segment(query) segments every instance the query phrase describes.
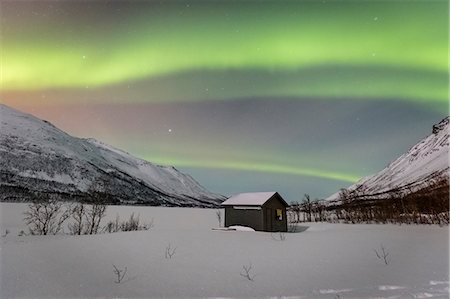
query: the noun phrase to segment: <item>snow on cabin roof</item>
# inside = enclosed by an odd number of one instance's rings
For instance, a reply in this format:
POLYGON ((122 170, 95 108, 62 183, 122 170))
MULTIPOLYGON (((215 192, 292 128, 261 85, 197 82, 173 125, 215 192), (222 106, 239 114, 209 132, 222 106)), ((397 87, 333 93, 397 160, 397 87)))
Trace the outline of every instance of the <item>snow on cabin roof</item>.
POLYGON ((260 206, 262 205, 274 195, 277 193, 275 192, 255 192, 251 193, 242 193, 235 195, 231 197, 227 200, 222 203, 222 205, 243 205, 256 206, 260 206))

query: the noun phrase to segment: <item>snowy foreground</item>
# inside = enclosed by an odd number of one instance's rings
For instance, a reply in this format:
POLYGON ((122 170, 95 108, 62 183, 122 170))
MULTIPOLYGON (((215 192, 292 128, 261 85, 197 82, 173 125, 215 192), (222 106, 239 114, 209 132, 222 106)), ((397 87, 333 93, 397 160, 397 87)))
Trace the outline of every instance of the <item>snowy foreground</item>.
POLYGON ((435 226, 359 225, 315 223, 302 225, 305 230, 298 233, 288 233, 284 241, 277 240, 279 236, 261 232, 223 231, 211 230, 218 226, 215 211, 206 209, 139 207, 108 207, 108 218, 113 219, 118 212, 123 220, 133 211, 140 214, 141 220, 154 219, 154 227, 148 231, 126 232, 88 236, 17 236, 20 230, 25 229, 22 219, 26 204, 1 203, 1 235, 8 229, 10 233, 1 238, 1 281, 0 298, 168 298, 179 297, 202 298, 220 297, 257 298, 279 297, 308 298, 449 298, 449 284, 448 227, 443 228, 435 226), (381 243, 389 253, 390 262, 387 266, 376 256, 374 249, 380 250, 381 243), (115 283, 114 264, 120 269, 127 267, 127 273, 121 283, 115 283), (165 258, 165 251, 169 244, 176 250, 171 258, 165 258), (250 266, 251 281, 239 274, 244 273, 243 266, 250 266))

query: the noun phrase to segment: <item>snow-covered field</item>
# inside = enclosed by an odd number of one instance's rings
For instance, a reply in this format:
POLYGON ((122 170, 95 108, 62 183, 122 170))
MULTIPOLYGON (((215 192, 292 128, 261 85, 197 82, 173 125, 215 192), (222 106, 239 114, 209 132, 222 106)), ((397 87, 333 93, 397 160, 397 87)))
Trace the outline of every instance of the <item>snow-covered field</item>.
POLYGON ((17 236, 20 230, 25 229, 22 219, 26 204, 1 203, 1 235, 8 229, 10 233, 1 238, 1 279, 0 298, 166 298, 183 297, 196 298, 215 297, 264 298, 271 297, 322 298, 449 298, 449 229, 436 226, 360 225, 319 223, 303 224, 309 228, 298 233, 288 233, 284 241, 278 241, 276 236, 264 232, 219 231, 210 229, 217 226, 215 211, 206 209, 147 207, 108 207, 108 217, 113 218, 118 214, 124 219, 133 211, 140 214, 141 221, 154 219, 154 227, 147 231, 78 236, 17 236), (381 243, 389 253, 390 263, 386 265, 376 257, 374 249, 380 250, 381 243), (120 269, 127 267, 127 273, 122 283, 115 283, 113 264, 120 269), (168 244, 177 249, 171 259, 164 257, 168 244), (244 272, 242 266, 250 266, 251 281, 239 274, 244 272))

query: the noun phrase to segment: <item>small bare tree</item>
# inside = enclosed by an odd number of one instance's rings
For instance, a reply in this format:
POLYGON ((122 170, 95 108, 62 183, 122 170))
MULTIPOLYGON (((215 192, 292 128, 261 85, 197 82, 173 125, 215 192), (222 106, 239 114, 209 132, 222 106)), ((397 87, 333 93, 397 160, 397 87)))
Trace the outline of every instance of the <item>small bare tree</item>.
POLYGON ((385 264, 386 265, 388 265, 390 261, 389 254, 389 253, 383 245, 382 243, 380 246, 380 251, 374 249, 374 251, 378 259, 382 260, 385 264))
POLYGON ((300 203, 296 201, 295 201, 291 203, 290 211, 291 210, 293 214, 293 220, 292 218, 291 222, 300 222, 301 217, 300 216, 302 213, 302 209, 300 203))
POLYGON ((219 226, 220 228, 222 225, 222 211, 219 209, 218 209, 215 211, 219 226))
POLYGON ((307 214, 308 218, 307 217, 309 223, 310 222, 312 221, 312 205, 311 201, 310 196, 309 194, 305 194, 304 197, 302 205, 303 205, 304 209, 307 214))
POLYGON ((117 268, 113 263, 113 271, 116 276, 115 284, 116 283, 121 283, 123 280, 127 272, 127 267, 123 268, 125 269, 121 269, 117 268))
POLYGON ((75 235, 81 235, 85 229, 85 228, 86 206, 82 203, 78 203, 72 210, 72 215, 73 223, 69 224, 68 226, 70 234, 75 235))
POLYGON ((35 235, 41 235, 56 234, 61 231, 63 223, 70 217, 71 208, 66 206, 61 202, 55 199, 47 198, 43 201, 39 202, 35 202, 28 205, 28 210, 24 212, 24 220, 29 228, 30 234, 35 235))
POLYGON ((165 250, 165 258, 167 259, 171 259, 175 253, 177 248, 176 247, 172 248, 170 243, 169 243, 165 250))
POLYGON ((240 273, 241 276, 244 277, 250 281, 252 281, 253 283, 255 275, 251 273, 252 269, 252 265, 250 262, 249 265, 243 265, 243 272, 240 273))
POLYGON ((89 208, 86 213, 87 217, 87 225, 86 234, 97 234, 99 231, 101 221, 104 217, 106 214, 106 205, 97 201, 93 204, 89 208))

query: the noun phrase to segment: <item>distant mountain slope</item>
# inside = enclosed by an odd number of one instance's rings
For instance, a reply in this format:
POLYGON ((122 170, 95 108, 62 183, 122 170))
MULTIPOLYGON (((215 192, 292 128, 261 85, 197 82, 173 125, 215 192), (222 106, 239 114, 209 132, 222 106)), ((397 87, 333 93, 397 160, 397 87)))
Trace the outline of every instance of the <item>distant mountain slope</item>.
POLYGON ((0 133, 0 158, 2 166, 0 170, 0 200, 31 200, 35 195, 52 193, 62 200, 88 200, 95 197, 110 203, 135 203, 153 205, 214 207, 226 198, 209 192, 188 175, 182 173, 170 166, 159 166, 138 158, 93 139, 82 139, 70 136, 48 122, 10 108, 4 105, 0 105, 1 128, 0 133))
POLYGON ((327 198, 328 201, 337 201, 342 198, 342 192, 347 198, 354 199, 380 199, 390 197, 394 194, 404 196, 418 192, 422 194, 426 194, 425 190, 443 189, 448 189, 449 175, 449 117, 445 117, 441 122, 433 126, 432 134, 425 138, 415 145, 407 152, 392 162, 385 168, 375 175, 364 178, 355 184, 340 192, 334 194, 327 198))

